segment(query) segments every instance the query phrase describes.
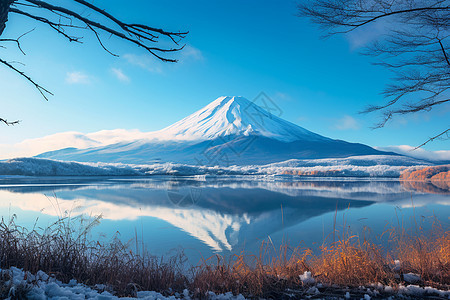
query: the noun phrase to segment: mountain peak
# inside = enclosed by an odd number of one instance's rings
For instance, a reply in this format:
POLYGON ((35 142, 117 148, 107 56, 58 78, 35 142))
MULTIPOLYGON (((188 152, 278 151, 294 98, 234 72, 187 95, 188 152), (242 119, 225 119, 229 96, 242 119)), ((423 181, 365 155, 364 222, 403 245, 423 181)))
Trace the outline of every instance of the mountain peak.
POLYGON ((209 106, 228 106, 237 105, 241 106, 246 107, 252 104, 253 103, 244 97, 240 96, 222 96, 213 101, 205 107, 205 108, 209 106))
POLYGON ((210 103, 209 105, 213 104, 234 102, 239 103, 244 103, 242 102, 249 103, 251 102, 244 97, 240 96, 222 96, 218 98, 210 103))
POLYGON ((199 140, 214 139, 220 137, 231 135, 256 135, 268 137, 287 142, 298 140, 308 140, 312 141, 323 140, 328 140, 328 138, 318 135, 290 122, 284 120, 272 114, 254 103, 243 97, 239 96, 223 96, 218 98, 196 112, 168 127, 159 131, 150 134, 148 138, 154 138, 164 140, 172 139, 179 140, 199 140))

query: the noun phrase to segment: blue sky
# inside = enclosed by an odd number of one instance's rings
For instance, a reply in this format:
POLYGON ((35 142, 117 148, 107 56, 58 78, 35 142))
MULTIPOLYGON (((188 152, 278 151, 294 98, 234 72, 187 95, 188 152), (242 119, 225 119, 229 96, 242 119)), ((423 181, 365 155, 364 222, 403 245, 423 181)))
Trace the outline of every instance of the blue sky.
MULTIPOLYGON (((10 70, 0 67, 0 81, 1 117, 23 120, 18 126, 0 126, 0 144, 13 144, 24 140, 66 131, 93 132, 105 129, 138 129, 142 131, 159 130, 194 112, 220 96, 227 95, 241 95, 251 100, 263 91, 283 110, 282 117, 309 130, 329 137, 376 146, 403 145, 419 145, 430 136, 447 128, 449 105, 433 111, 395 119, 384 128, 376 130, 369 129, 380 119, 378 114, 362 115, 357 113, 367 105, 384 103, 380 93, 392 74, 382 68, 371 65, 372 59, 358 54, 359 47, 372 38, 374 27, 346 36, 336 36, 326 39, 320 38, 321 32, 307 20, 296 17, 296 1, 212 1, 208 0, 194 1, 127 1, 128 7, 124 8, 124 1, 111 0, 93 2, 126 21, 143 23, 171 30, 190 30, 185 40, 186 48, 175 56, 181 61, 176 64, 162 63, 138 49, 120 40, 104 38, 109 49, 118 54, 119 58, 111 56, 100 47, 92 34, 85 32, 82 45, 70 43, 50 29, 18 16, 11 16, 3 37, 16 37, 32 28, 36 30, 22 38, 22 47, 27 55, 23 56, 13 45, 0 50, 0 56, 9 61, 22 61, 26 66, 17 65, 55 94, 46 102, 32 86, 10 70)), ((429 150, 450 150, 448 141, 438 141, 424 147, 429 150)))

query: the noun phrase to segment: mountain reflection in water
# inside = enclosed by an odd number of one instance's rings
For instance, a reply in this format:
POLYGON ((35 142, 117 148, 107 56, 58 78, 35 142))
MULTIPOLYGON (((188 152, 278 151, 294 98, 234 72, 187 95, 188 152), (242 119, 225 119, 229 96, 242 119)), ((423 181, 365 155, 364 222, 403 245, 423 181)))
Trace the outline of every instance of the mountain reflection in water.
POLYGON ((382 202, 398 205, 410 205, 410 198, 413 190, 419 205, 431 201, 446 205, 450 202, 444 189, 428 188, 426 184, 422 185, 407 184, 392 180, 362 180, 346 179, 337 180, 313 179, 300 181, 264 180, 248 177, 214 178, 187 178, 165 177, 139 178, 85 178, 81 177, 35 178, 9 178, 0 178, 0 205, 4 210, 10 205, 24 210, 40 212, 49 215, 57 215, 61 211, 72 211, 89 215, 102 214, 106 220, 134 220, 147 217, 156 218, 167 222, 205 244, 214 251, 229 251, 240 248, 246 241, 268 236, 321 215, 350 207, 354 209, 365 207, 382 202), (423 196, 430 191, 439 191, 444 196, 437 199, 423 196), (58 210, 50 199, 57 201, 58 210))

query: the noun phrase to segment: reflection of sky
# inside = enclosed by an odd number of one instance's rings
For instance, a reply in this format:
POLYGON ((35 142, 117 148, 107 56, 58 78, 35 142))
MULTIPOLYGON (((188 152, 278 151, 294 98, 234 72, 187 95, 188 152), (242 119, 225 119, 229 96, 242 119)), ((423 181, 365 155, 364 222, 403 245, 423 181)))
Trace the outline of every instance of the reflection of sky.
POLYGON ((103 214, 104 219, 94 231, 93 239, 102 233, 109 239, 117 230, 124 242, 136 237, 139 241, 143 240, 152 253, 163 254, 170 249, 182 246, 191 252, 190 256, 198 258, 201 252, 206 257, 214 252, 235 251, 244 247, 258 251, 261 240, 271 237, 274 242, 281 242, 282 238, 287 238, 296 243, 303 241, 308 245, 321 242, 331 231, 334 214, 338 207, 338 223, 342 224, 344 212, 346 222, 357 232, 367 225, 375 232, 382 232, 385 225, 393 222, 396 210, 407 215, 411 212, 411 195, 417 214, 432 215, 433 211, 448 226, 448 217, 450 210, 448 194, 438 195, 408 191, 397 181, 332 181, 320 182, 314 181, 296 182, 216 180, 206 181, 180 181, 156 179, 134 180, 100 180, 94 183, 76 178, 61 182, 22 180, 16 184, 10 181, 5 185, 0 185, 0 205, 1 215, 6 217, 16 212, 18 225, 32 226, 38 216, 40 226, 44 226, 66 212, 89 215, 103 214))

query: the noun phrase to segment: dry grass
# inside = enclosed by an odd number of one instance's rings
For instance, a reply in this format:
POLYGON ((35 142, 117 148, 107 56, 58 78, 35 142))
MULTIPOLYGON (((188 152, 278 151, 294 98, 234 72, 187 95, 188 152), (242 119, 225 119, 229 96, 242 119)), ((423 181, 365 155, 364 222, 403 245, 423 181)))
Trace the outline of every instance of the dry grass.
POLYGON ((388 261, 379 246, 365 240, 362 245, 357 237, 350 237, 338 241, 328 246, 322 246, 320 254, 311 260, 311 267, 314 271, 314 275, 323 282, 331 284, 357 286, 380 282, 386 284, 393 284, 393 272, 387 267, 388 261))
POLYGON ((420 275, 423 280, 437 283, 450 284, 450 231, 444 231, 441 227, 439 222, 433 218, 432 230, 424 231, 421 225, 416 223, 409 232, 403 229, 397 231, 391 230, 390 234, 391 250, 391 256, 401 261, 402 272, 407 273, 412 272, 420 275))
POLYGON ((2 219, 0 226, 0 268, 15 266, 34 273, 41 270, 65 282, 73 279, 89 285, 104 284, 121 296, 135 296, 137 290, 153 290, 168 295, 188 289, 197 297, 201 298, 209 291, 220 293, 231 292, 248 296, 271 298, 284 298, 288 292, 293 290, 307 292, 308 284, 302 281, 300 277, 306 271, 311 272, 316 281, 329 286, 335 284, 342 286, 355 287, 377 283, 395 286, 402 282, 401 273, 413 272, 419 274, 425 283, 449 289, 450 279, 450 232, 446 232, 438 226, 433 226, 431 231, 426 231, 417 225, 409 231, 402 228, 391 228, 385 232, 390 244, 389 248, 384 249, 377 243, 351 235, 348 231, 339 235, 337 241, 324 244, 317 252, 307 248, 292 248, 285 244, 277 249, 271 241, 263 243, 259 255, 248 255, 244 253, 225 259, 220 256, 213 256, 196 267, 188 268, 182 254, 164 260, 147 254, 137 254, 130 250, 130 245, 124 244, 116 237, 107 243, 91 242, 88 234, 91 228, 99 222, 99 218, 88 220, 80 218, 62 218, 45 229, 35 228, 28 230, 16 224, 14 216, 9 222, 2 219), (394 270, 394 260, 401 260, 401 270, 394 270))
POLYGON ((327 287, 336 286, 355 288, 379 283, 395 287, 404 282, 403 275, 410 272, 420 275, 423 284, 429 285, 448 290, 450 286, 450 232, 446 232, 435 223, 431 230, 425 230, 421 227, 414 226, 409 231, 402 227, 390 228, 383 233, 388 236, 388 247, 383 248, 377 243, 367 240, 363 237, 353 236, 347 231, 339 235, 337 241, 322 245, 318 251, 314 252, 306 248, 291 249, 288 245, 284 245, 277 249, 271 243, 264 243, 259 256, 242 254, 233 256, 228 262, 218 256, 205 261, 197 267, 192 286, 201 295, 208 291, 223 293, 228 291, 267 298, 283 298, 290 291, 295 290, 304 292, 299 296, 304 297, 309 287, 307 282, 302 282, 299 277, 306 271, 310 271, 316 282, 324 283, 327 287), (400 268, 396 267, 395 260, 401 261, 400 268))
POLYGON ((297 251, 291 254, 288 246, 284 245, 279 248, 275 256, 269 249, 274 245, 264 242, 261 248, 260 255, 246 255, 242 253, 239 255, 233 255, 228 261, 218 255, 208 259, 194 269, 194 274, 191 286, 191 291, 197 291, 197 297, 208 291, 213 291, 216 293, 225 293, 230 291, 234 294, 239 294, 255 296, 263 296, 271 298, 279 298, 279 294, 284 292, 289 289, 298 289, 302 284, 299 276, 310 268, 304 263, 311 250, 297 251), (296 254, 301 253, 301 257, 296 254))
POLYGON ((187 286, 187 279, 180 268, 182 264, 183 254, 177 255, 165 260, 147 254, 138 255, 131 251, 129 245, 123 244, 117 236, 107 243, 103 244, 89 240, 88 233, 99 221, 100 217, 89 220, 80 217, 74 218, 62 218, 45 229, 34 228, 30 231, 16 224, 14 215, 8 222, 3 219, 0 223, 0 268, 18 267, 35 274, 38 270, 42 270, 64 282, 74 279, 78 281, 89 285, 102 284, 109 286, 120 295, 135 295, 137 290, 150 290, 166 292, 171 289, 182 290, 187 286))

